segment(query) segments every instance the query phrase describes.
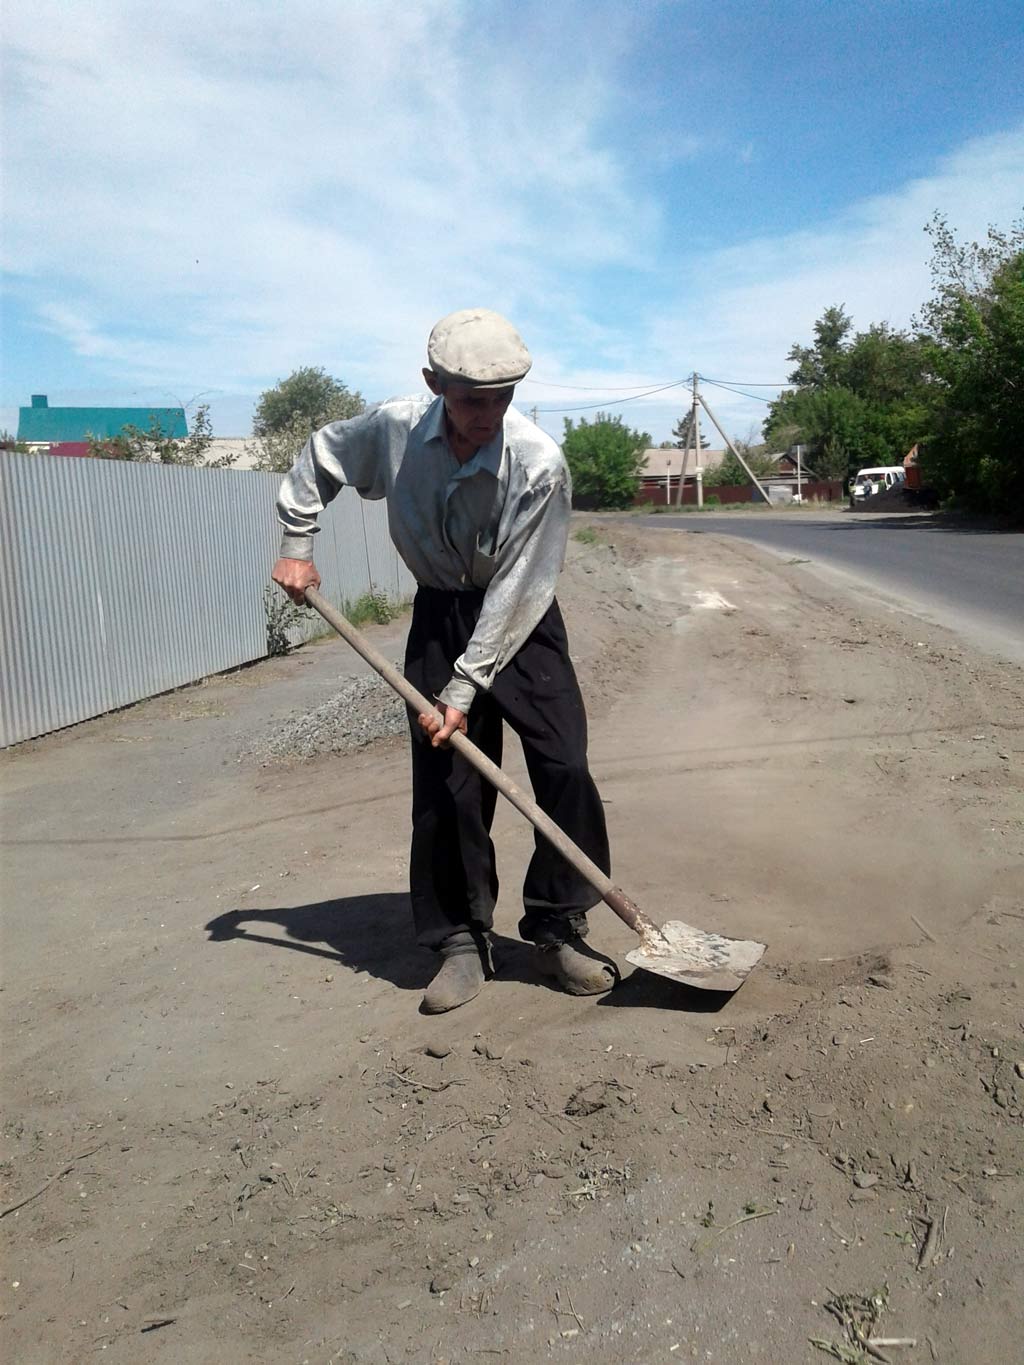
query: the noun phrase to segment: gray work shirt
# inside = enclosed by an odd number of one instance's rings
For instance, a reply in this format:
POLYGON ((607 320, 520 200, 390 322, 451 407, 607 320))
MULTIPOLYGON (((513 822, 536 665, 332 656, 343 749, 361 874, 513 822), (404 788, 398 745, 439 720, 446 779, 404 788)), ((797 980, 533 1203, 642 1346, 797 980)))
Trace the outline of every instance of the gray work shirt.
POLYGON ((451 450, 446 435, 443 398, 420 397, 388 399, 355 418, 328 424, 309 439, 279 490, 278 513, 284 530, 280 556, 311 561, 317 516, 344 485, 351 486, 365 499, 387 498, 390 533, 397 550, 419 585, 448 590, 486 590, 475 632, 439 700, 467 712, 478 690, 488 690, 496 673, 512 658, 551 604, 566 548, 571 504, 571 481, 562 453, 553 440, 514 409, 507 410, 502 431, 461 466, 451 450))

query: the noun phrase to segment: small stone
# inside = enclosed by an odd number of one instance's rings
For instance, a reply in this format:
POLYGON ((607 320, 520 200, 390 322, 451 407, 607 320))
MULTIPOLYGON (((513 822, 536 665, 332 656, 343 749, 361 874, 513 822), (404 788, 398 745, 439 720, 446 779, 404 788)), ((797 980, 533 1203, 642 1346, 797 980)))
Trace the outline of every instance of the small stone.
POLYGON ((796 1081, 802 1077, 805 1074, 802 1068, 795 1067, 785 1071, 786 1078, 792 1081, 796 1081))
POLYGON ((833 1035, 832 1042, 835 1047, 843 1047, 849 1045, 850 1039, 850 1035, 845 1033, 838 1033, 833 1035))
POLYGON ((437 1041, 431 1041, 426 1044, 424 1048, 424 1052, 426 1056, 437 1059, 442 1059, 448 1057, 452 1050, 450 1045, 437 1041))
POLYGON ((861 1189, 857 1188, 850 1194, 850 1201, 856 1203, 877 1201, 878 1197, 878 1193, 874 1188, 861 1189))
POLYGON ((1014 1068, 1017 1077, 1024 1078, 1024 1061, 1017 1061, 1014 1068))
POLYGON ((474 1053, 488 1060, 496 1061, 502 1059, 505 1054, 505 1049, 503 1045, 488 1043, 482 1039, 474 1043, 473 1048, 474 1053))
POLYGON ((879 1182, 879 1175, 863 1171, 857 1171, 854 1176, 854 1183, 857 1188, 861 1190, 866 1190, 871 1188, 879 1182))
POLYGON ((569 1168, 562 1163, 554 1162, 546 1165, 541 1168, 542 1175, 550 1179, 564 1179, 569 1173, 569 1168))
POLYGON ((678 1115, 683 1115, 686 1111, 686 1104, 681 1100, 673 1100, 671 1107, 673 1112, 678 1115))
POLYGON ((991 1056, 994 1058, 1000 1058, 1000 1049, 997 1047, 993 1047, 991 1050, 991 1056))
POLYGON ((451 1277, 447 1275, 439 1273, 432 1278, 430 1284, 430 1291, 436 1295, 440 1295, 449 1291, 452 1287, 451 1277))
POLYGON ((808 1106, 807 1111, 808 1115, 813 1118, 825 1119, 834 1116, 837 1112, 835 1104, 825 1103, 821 1103, 808 1106))

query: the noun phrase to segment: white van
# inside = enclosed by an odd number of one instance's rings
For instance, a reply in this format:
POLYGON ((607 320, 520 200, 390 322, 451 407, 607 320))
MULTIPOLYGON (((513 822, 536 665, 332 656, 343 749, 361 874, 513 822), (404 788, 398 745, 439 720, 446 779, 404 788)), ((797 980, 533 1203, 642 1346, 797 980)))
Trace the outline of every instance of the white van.
POLYGON ((897 466, 866 468, 858 471, 850 486, 852 495, 856 499, 868 497, 895 486, 905 481, 906 474, 904 466, 897 466))

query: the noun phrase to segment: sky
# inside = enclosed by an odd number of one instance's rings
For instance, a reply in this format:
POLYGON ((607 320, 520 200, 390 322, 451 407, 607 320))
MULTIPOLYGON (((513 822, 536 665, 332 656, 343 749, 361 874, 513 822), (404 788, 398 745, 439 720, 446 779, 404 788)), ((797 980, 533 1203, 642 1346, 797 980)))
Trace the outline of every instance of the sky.
POLYGON ((1018 0, 716 0, 320 0, 139 3, 133 0, 7 0, 3 37, 3 186, 0 428, 15 430, 18 406, 45 392, 52 405, 210 405, 215 435, 247 435, 258 394, 301 365, 322 366, 371 401, 419 390, 430 326, 455 308, 490 306, 516 323, 535 359, 515 401, 557 439, 565 421, 613 411, 660 443, 689 401, 684 386, 636 397, 699 372, 706 400, 730 436, 754 434, 791 368, 785 357, 829 305, 844 303, 858 330, 883 321, 904 328, 930 294, 928 222, 937 211, 968 241, 1024 214, 1024 9, 1018 0))

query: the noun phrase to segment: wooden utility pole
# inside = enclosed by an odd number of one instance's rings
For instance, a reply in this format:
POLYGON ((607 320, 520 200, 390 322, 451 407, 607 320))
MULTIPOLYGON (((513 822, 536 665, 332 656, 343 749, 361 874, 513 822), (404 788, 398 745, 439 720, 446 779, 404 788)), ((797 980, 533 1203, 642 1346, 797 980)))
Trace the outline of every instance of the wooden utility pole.
POLYGON ((767 492, 727 435, 703 397, 697 391, 697 376, 694 375, 694 392, 698 400, 726 443, 727 447, 744 469, 766 503, 770 503, 767 492))
POLYGON ((684 485, 688 466, 691 441, 695 444, 695 467, 699 462, 700 450, 699 446, 698 395, 698 376, 695 371, 692 376, 692 400, 690 414, 690 420, 685 443, 676 497, 676 505, 681 506, 683 501, 684 485))
POLYGON ((693 394, 691 427, 693 438, 695 457, 695 469, 696 499, 698 508, 703 508, 703 482, 701 462, 701 440, 699 418, 698 376, 695 371, 693 378, 693 394))

